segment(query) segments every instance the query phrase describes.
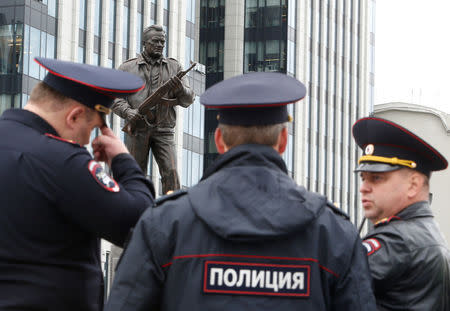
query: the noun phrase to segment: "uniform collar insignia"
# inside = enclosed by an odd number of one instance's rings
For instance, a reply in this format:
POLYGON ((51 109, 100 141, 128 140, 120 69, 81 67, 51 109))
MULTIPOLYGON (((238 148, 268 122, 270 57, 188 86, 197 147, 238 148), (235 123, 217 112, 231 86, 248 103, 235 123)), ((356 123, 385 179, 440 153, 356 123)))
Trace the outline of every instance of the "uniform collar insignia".
POLYGON ((390 216, 392 217, 387 217, 380 220, 375 223, 374 226, 376 227, 380 225, 388 224, 390 222, 394 220, 400 220, 401 218, 397 216, 390 216))

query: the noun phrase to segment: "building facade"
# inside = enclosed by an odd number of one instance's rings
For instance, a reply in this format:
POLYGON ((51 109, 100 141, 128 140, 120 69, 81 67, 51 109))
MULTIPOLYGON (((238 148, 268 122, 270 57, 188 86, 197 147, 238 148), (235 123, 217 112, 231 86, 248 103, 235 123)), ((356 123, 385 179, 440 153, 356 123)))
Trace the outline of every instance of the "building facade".
MULTIPOLYGON (((450 115, 442 111, 428 107, 407 103, 396 102, 390 103, 375 105, 374 114, 375 116, 394 121, 399 124, 412 131, 438 150, 450 162, 450 115)), ((430 180, 430 191, 432 194, 431 208, 436 220, 447 240, 450 241, 450 211, 447 204, 450 200, 450 194, 448 190, 448 180, 450 180, 450 170, 448 167, 446 170, 435 172, 434 171, 430 180)))
MULTIPOLYGON (((368 115, 373 106, 374 14, 375 0, 111 0, 1 0, 0 6, 0 113, 11 107, 22 107, 26 102, 33 86, 46 74, 33 60, 37 55, 114 68, 142 51, 141 34, 145 27, 154 24, 162 24, 168 35, 164 55, 177 58, 186 69, 192 60, 201 63, 189 75, 190 83, 196 94, 195 103, 186 109, 177 107, 178 117, 176 131, 178 170, 182 187, 190 187, 199 181, 204 170, 218 156, 214 144, 214 130, 217 124, 215 111, 205 111, 197 98, 205 89, 221 80, 240 74, 255 71, 269 71, 282 72, 296 77, 307 86, 308 94, 302 102, 289 108, 294 120, 289 126, 289 146, 284 156, 290 175, 300 184, 310 190, 322 193, 348 213, 355 224, 361 221, 357 175, 352 173, 359 155, 351 135, 351 126, 359 118, 368 115)), ((111 276, 120 251, 104 241, 102 253, 106 276, 111 276)), ((156 162, 152 158, 148 171, 159 193, 160 185, 156 162)), ((109 122, 116 134, 123 137, 120 118, 111 115, 109 122)), ((107 290, 111 278, 106 277, 107 290)))
MULTIPOLYGON (((289 147, 284 156, 289 172, 297 182, 309 189, 326 195, 349 214, 354 224, 361 221, 359 202, 358 179, 352 171, 360 154, 351 136, 351 127, 356 120, 369 114, 373 107, 374 55, 374 1, 339 0, 201 0, 200 4, 199 41, 199 60, 206 66, 206 88, 219 81, 239 74, 256 71, 272 71, 285 73, 296 77, 307 85, 308 95, 300 104, 290 107, 294 120, 289 129, 289 147)), ((215 111, 207 111, 205 115, 205 166, 209 165, 217 155, 214 147, 213 133, 217 124, 215 111)))

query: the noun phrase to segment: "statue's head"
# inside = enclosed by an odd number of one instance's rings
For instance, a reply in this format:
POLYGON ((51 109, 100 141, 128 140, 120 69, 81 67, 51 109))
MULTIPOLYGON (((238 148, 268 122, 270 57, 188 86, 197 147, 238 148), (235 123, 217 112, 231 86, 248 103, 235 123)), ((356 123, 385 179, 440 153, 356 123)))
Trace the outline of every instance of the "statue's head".
POLYGON ((162 55, 165 44, 166 34, 162 26, 158 25, 152 25, 144 29, 142 37, 142 41, 146 54, 153 58, 158 58, 162 55))

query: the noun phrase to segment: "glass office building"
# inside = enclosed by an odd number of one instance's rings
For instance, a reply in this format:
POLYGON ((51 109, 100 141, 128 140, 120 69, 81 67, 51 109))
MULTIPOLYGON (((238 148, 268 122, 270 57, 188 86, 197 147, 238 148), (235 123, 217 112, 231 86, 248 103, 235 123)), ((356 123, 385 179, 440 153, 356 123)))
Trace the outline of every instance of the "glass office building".
POLYGON ((0 113, 7 109, 15 107, 19 108, 25 103, 32 88, 37 82, 45 76, 45 71, 32 59, 37 56, 50 57, 54 57, 56 52, 57 22, 57 0, 34 1, 30 0, 2 0, 0 3, 0 113))
MULTIPOLYGON (((247 72, 282 72, 296 77, 307 85, 308 93, 304 100, 288 108, 294 120, 289 126, 289 147, 283 155, 290 175, 300 184, 311 190, 324 194, 349 214, 353 223, 359 223, 361 219, 359 203, 358 178, 353 172, 358 156, 358 149, 351 136, 351 126, 358 118, 368 115, 373 101, 373 28, 374 1, 344 0, 200 0, 200 16, 199 59, 206 67, 206 88, 223 79, 247 72)), ((205 167, 217 156, 213 140, 213 133, 217 124, 215 111, 207 111, 205 115, 205 167)))

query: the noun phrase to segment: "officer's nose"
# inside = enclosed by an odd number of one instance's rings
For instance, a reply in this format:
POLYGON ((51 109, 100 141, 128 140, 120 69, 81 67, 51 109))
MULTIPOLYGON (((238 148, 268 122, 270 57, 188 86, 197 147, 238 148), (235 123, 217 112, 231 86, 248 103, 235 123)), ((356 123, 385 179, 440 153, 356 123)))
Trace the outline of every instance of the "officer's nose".
POLYGON ((359 188, 360 193, 366 193, 370 191, 370 186, 367 180, 361 180, 361 184, 360 189, 359 188))

